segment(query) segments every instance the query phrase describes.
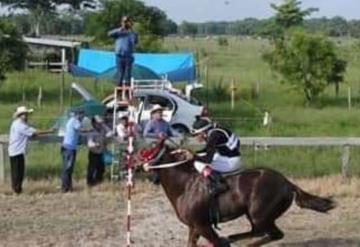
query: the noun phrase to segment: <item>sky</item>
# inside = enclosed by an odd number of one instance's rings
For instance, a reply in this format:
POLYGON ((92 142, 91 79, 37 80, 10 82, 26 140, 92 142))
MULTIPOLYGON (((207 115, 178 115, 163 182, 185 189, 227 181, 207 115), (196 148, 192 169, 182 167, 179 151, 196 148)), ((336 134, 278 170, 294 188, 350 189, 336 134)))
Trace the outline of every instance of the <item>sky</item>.
MULTIPOLYGON (((270 7, 270 3, 274 3, 277 4, 283 2, 280 0, 142 0, 148 5, 155 6, 165 11, 170 18, 178 23, 183 21, 198 22, 227 20, 236 20, 243 19, 247 17, 264 18, 272 16, 273 12, 270 7)), ((325 17, 341 16, 347 19, 360 19, 360 0, 302 0, 303 8, 312 7, 320 8, 318 12, 312 15, 312 17, 325 17)))

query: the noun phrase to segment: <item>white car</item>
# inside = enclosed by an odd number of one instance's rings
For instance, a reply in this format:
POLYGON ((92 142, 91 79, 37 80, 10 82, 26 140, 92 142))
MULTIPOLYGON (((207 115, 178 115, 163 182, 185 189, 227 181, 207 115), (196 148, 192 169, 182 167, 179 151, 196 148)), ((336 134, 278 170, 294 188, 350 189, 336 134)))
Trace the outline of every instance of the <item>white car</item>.
MULTIPOLYGON (((196 116, 207 114, 207 109, 198 101, 188 96, 181 94, 179 90, 172 90, 165 88, 143 88, 135 90, 134 95, 137 99, 139 103, 135 113, 136 117, 136 121, 140 127, 144 127, 144 125, 150 118, 150 113, 153 106, 158 105, 162 106, 165 110, 163 111, 164 119, 169 122, 174 132, 181 134, 189 133, 195 120, 196 116)), ((94 101, 95 99, 88 91, 76 83, 72 83, 72 88, 78 92, 82 96, 85 101, 94 101)), ((105 106, 107 112, 111 111, 112 112, 114 108, 114 95, 110 95, 103 100, 101 104, 105 106)), ((127 112, 127 106, 121 106, 116 109, 119 116, 127 112)))
MULTIPOLYGON (((206 114, 206 109, 197 100, 186 97, 176 92, 165 89, 142 89, 140 90, 135 90, 134 95, 137 99, 139 103, 139 106, 136 113, 137 122, 142 128, 149 119, 151 110, 154 105, 160 105, 165 109, 163 112, 164 119, 169 122, 173 130, 180 134, 185 134, 190 132, 192 125, 197 116, 206 114)), ((104 99, 102 103, 109 109, 113 109, 114 105, 114 96, 112 95, 104 99)), ((118 107, 118 115, 124 114, 127 110, 125 106, 125 108, 118 107)))

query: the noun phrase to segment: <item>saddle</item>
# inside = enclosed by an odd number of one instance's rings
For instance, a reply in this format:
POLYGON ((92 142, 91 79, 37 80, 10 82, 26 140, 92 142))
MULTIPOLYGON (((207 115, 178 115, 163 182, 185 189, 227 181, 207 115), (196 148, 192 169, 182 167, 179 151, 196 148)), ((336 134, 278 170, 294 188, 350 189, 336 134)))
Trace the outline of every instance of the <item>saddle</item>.
POLYGON ((233 176, 238 175, 244 171, 244 169, 240 168, 234 171, 229 172, 225 172, 219 173, 221 177, 225 179, 233 176))

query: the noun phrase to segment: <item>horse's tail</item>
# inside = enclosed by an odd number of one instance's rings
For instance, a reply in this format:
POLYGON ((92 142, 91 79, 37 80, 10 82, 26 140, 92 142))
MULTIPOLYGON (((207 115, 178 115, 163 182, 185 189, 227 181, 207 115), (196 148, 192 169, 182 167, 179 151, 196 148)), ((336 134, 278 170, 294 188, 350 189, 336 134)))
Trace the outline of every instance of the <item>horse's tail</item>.
POLYGON ((297 186, 293 184, 294 191, 296 195, 295 199, 296 203, 299 207, 304 208, 311 209, 320 212, 325 213, 330 210, 336 207, 336 203, 330 197, 326 198, 317 196, 304 191, 300 188, 297 186))

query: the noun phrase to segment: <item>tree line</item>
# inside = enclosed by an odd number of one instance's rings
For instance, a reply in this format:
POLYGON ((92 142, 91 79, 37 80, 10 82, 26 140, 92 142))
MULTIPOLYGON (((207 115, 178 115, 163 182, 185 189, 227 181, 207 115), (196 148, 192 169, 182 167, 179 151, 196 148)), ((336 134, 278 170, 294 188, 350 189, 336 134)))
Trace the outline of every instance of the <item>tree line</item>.
MULTIPOLYGON (((178 34, 194 36, 195 35, 203 36, 212 35, 232 35, 255 36, 268 36, 273 30, 276 25, 276 21, 274 17, 267 19, 248 18, 241 20, 228 22, 224 21, 216 22, 194 23, 190 22, 182 22, 178 27, 178 34)), ((337 16, 338 17, 328 18, 327 17, 306 19, 302 24, 306 30, 313 32, 320 32, 327 36, 336 37, 341 37, 346 36, 360 38, 360 20, 346 20, 345 18, 337 16)))

